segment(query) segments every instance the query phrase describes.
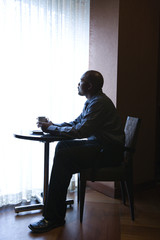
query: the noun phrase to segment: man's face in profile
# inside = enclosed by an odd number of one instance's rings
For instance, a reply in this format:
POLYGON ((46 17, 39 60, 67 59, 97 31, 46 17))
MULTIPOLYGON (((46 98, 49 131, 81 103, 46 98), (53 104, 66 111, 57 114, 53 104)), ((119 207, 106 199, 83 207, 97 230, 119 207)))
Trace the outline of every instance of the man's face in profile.
POLYGON ((78 86, 78 94, 81 96, 85 96, 88 92, 89 84, 87 80, 83 75, 82 78, 81 78, 79 83, 78 86))

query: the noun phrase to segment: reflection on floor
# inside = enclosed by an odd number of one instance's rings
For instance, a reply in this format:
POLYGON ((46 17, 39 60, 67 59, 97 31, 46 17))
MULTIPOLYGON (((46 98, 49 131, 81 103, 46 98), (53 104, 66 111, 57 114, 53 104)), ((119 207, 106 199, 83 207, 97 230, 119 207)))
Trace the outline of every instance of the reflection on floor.
POLYGON ((47 233, 39 234, 35 234, 31 233, 27 226, 32 222, 41 218, 41 213, 39 210, 15 214, 13 207, 0 208, 0 240, 27 240, 31 239, 44 240, 105 240, 144 240, 152 240, 150 239, 159 240, 160 238, 160 186, 157 186, 156 188, 137 193, 135 197, 135 221, 131 222, 130 213, 128 206, 123 206, 120 200, 110 198, 102 194, 90 189, 87 189, 83 223, 81 224, 79 220, 79 209, 76 197, 76 193, 72 193, 70 197, 74 198, 75 201, 73 207, 67 209, 66 222, 65 226, 53 230, 47 233))

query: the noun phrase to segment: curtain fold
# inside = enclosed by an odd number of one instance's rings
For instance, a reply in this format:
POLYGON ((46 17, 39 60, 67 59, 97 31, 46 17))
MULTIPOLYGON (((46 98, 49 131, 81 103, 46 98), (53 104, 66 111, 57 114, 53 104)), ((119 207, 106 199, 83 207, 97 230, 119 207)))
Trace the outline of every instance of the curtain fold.
MULTIPOLYGON (((1 129, 0 148, 0 206, 19 203, 23 198, 29 201, 31 197, 42 190, 43 186, 43 166, 44 146, 40 143, 16 139, 12 136, 15 132, 23 130, 34 130, 37 128, 36 123, 36 118, 41 115, 46 116, 54 122, 72 121, 81 112, 85 99, 77 95, 77 85, 80 77, 88 68, 89 42, 89 18, 90 0, 0 0, 0 64, 1 68, 0 75, 1 84, 0 93, 0 109, 1 113, 0 122, 1 129)), ((50 146, 50 165, 52 165, 55 143, 50 146)))

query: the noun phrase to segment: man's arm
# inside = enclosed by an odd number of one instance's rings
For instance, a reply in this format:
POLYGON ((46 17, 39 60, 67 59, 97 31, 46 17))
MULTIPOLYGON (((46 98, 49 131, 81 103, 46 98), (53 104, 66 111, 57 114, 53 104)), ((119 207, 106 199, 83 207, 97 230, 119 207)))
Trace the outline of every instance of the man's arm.
POLYGON ((96 104, 91 104, 78 118, 74 121, 67 124, 62 125, 64 124, 57 125, 44 123, 42 126, 42 130, 45 132, 49 133, 56 136, 65 136, 73 139, 77 138, 79 138, 77 139, 90 137, 90 136, 95 134, 98 129, 101 125, 101 123, 103 120, 103 115, 104 109, 103 105, 98 102, 94 103, 96 104))
POLYGON ((55 124, 55 123, 52 125, 59 127, 64 127, 71 126, 69 127, 74 126, 77 124, 81 121, 81 113, 76 119, 70 122, 64 122, 60 124, 55 124))

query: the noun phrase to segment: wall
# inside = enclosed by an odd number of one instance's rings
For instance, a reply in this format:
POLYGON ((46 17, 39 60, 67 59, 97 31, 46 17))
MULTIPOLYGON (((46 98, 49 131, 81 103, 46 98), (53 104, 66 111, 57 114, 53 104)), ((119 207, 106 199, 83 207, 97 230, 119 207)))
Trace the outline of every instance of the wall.
MULTIPOLYGON (((104 85, 103 90, 112 100, 116 105, 117 87, 117 77, 118 43, 118 33, 119 11, 119 0, 91 0, 90 23, 90 41, 89 64, 89 68, 100 71, 104 77, 104 85)), ((114 198, 115 192, 115 182, 110 182, 106 183, 102 182, 99 184, 93 183, 89 183, 90 186, 114 198)))
POLYGON ((128 115, 140 117, 142 120, 135 158, 134 165, 134 175, 135 183, 141 183, 154 181, 155 177, 155 157, 156 135, 156 118, 157 76, 158 68, 157 64, 158 58, 158 22, 157 1, 143 0, 120 0, 119 19, 119 36, 118 59, 117 98, 117 107, 124 119, 128 115))
POLYGON ((104 87, 104 91, 112 100, 116 105, 117 85, 117 64, 118 42, 118 23, 119 15, 118 11, 119 9, 118 0, 91 0, 90 27, 90 48, 89 69, 95 69, 99 71, 103 74, 105 80, 104 87))
MULTIPOLYGON (((104 91, 113 101, 117 107, 124 122, 127 115, 137 116, 141 118, 142 122, 137 146, 137 150, 134 159, 134 180, 135 184, 139 184, 154 181, 155 177, 155 162, 156 128, 156 110, 157 76, 158 44, 158 37, 159 33, 158 26, 158 6, 159 1, 157 0, 99 0, 91 0, 90 31, 90 55, 89 68, 99 70, 103 75, 105 79, 104 91)), ((112 182, 112 187, 115 188, 115 186, 112 182)))

